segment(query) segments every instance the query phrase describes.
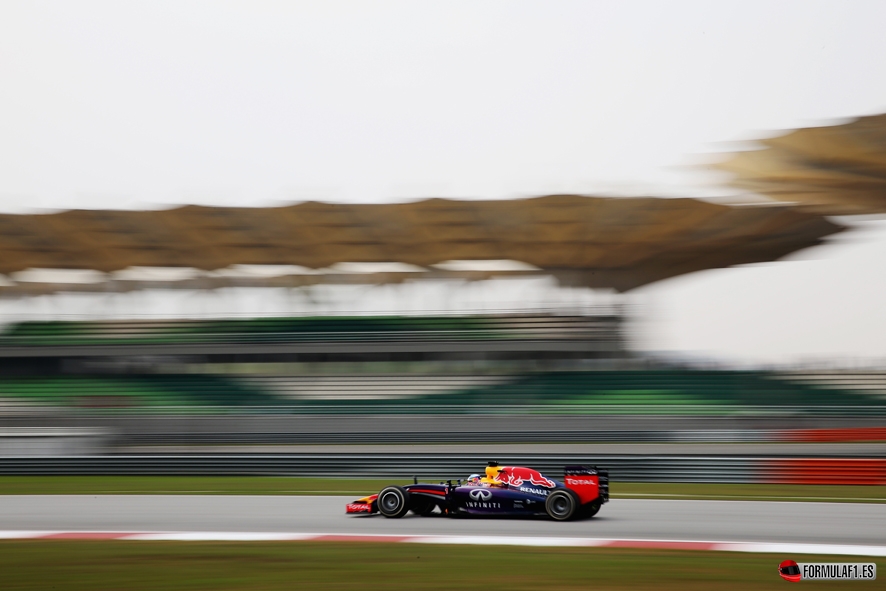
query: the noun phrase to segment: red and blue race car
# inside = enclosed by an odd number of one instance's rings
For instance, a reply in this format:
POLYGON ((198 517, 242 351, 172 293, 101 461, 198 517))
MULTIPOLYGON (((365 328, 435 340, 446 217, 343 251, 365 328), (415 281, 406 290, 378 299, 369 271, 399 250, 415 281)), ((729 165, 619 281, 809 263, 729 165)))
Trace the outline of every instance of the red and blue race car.
POLYGON ((490 461, 483 478, 478 474, 471 475, 466 480, 436 484, 416 483, 400 487, 395 485, 386 487, 377 494, 359 499, 346 505, 346 513, 369 514, 379 513, 390 518, 399 518, 411 511, 415 514, 425 516, 440 514, 449 516, 468 515, 493 516, 546 515, 560 522, 578 518, 593 517, 609 499, 609 479, 607 470, 595 467, 579 466, 565 466, 563 481, 550 478, 533 469, 515 466, 502 466, 490 461))

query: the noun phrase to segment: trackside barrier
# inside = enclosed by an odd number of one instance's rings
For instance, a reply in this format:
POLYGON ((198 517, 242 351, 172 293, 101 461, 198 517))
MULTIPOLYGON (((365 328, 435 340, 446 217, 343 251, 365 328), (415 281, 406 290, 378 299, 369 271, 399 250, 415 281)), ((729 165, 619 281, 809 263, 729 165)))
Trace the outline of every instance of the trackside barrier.
POLYGON ((603 431, 593 430, 552 430, 522 431, 517 434, 492 430, 480 433, 476 431, 402 431, 326 432, 322 433, 306 432, 193 432, 126 433, 118 436, 117 443, 121 445, 149 445, 276 444, 349 445, 443 443, 449 444, 510 443, 576 443, 599 442, 668 443, 709 442, 734 443, 762 442, 777 440, 773 432, 728 430, 714 431, 603 431))
POLYGON ((0 427, 0 456, 68 456, 104 453, 110 439, 110 434, 100 429, 78 428, 7 428, 0 427))
POLYGON ((879 440, 870 433, 881 429, 833 429, 811 430, 798 434, 793 431, 755 429, 741 430, 682 430, 662 431, 628 430, 523 430, 518 435, 508 432, 488 431, 480 433, 476 431, 391 431, 336 432, 275 432, 271 431, 251 432, 165 432, 120 434, 116 441, 118 445, 153 445, 270 444, 311 444, 315 445, 338 444, 347 445, 443 443, 449 444, 528 443, 587 443, 591 442, 658 443, 758 443, 865 442, 886 441, 886 436, 879 440), (804 433, 818 431, 849 431, 854 432, 837 436, 808 436, 804 433))
POLYGON ((801 484, 886 485, 886 459, 807 458, 768 460, 765 466, 767 473, 765 481, 780 484, 801 484))
POLYGON ((608 468, 613 481, 634 482, 788 483, 793 484, 886 484, 886 460, 739 457, 598 455, 593 457, 575 454, 517 454, 492 458, 475 454, 235 454, 229 455, 214 454, 210 455, 155 455, 52 457, 0 457, 0 475, 212 475, 386 477, 410 479, 414 475, 430 479, 459 477, 476 471, 491 459, 510 464, 531 466, 555 477, 563 473, 564 466, 574 464, 597 465, 608 468))
MULTIPOLYGON (((184 405, 123 407, 51 407, 58 416, 185 416, 228 415, 245 416, 268 415, 362 415, 444 415, 519 416, 523 415, 584 416, 642 415, 653 416, 668 415, 694 417, 699 416, 728 417, 742 419, 764 419, 775 418, 784 420, 825 418, 832 419, 874 419, 881 423, 886 421, 886 405, 759 405, 723 404, 573 404, 569 403, 529 404, 439 404, 342 402, 337 404, 321 403, 304 403, 269 406, 224 406, 210 405, 188 406, 184 405)), ((45 407, 31 407, 35 413, 45 413, 45 407)))

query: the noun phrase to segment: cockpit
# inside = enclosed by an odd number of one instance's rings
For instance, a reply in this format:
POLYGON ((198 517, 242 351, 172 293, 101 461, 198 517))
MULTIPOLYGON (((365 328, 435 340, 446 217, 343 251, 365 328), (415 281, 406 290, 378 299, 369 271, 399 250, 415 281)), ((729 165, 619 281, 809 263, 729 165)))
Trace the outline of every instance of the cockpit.
POLYGON ((485 469, 485 475, 477 474, 472 474, 464 481, 463 486, 469 486, 498 487, 506 486, 505 483, 498 479, 500 468, 497 463, 491 462, 485 469))

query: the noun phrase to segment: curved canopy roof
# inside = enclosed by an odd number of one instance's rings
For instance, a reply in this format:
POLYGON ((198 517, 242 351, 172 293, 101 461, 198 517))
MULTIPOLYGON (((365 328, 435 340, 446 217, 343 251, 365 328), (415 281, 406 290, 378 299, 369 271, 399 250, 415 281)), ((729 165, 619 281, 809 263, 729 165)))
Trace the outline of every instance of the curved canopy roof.
POLYGON ((766 149, 736 153, 727 161, 716 166, 735 175, 731 185, 782 201, 795 202, 821 213, 833 215, 879 213, 886 212, 886 114, 861 118, 844 125, 800 129, 782 136, 760 141, 766 149))
POLYGON ((274 265, 290 272, 254 274, 249 285, 300 285, 359 275, 361 281, 392 282, 419 275, 477 277, 540 273, 555 275, 563 284, 625 290, 692 271, 777 259, 797 250, 821 243, 822 238, 843 229, 823 218, 788 207, 731 207, 691 199, 615 198, 555 195, 518 200, 474 201, 431 199, 409 203, 356 205, 309 202, 276 208, 232 208, 187 206, 163 211, 113 211, 79 210, 37 215, 0 215, 0 271, 19 283, 0 288, 0 292, 38 280, 18 273, 30 269, 83 269, 105 273, 129 271, 105 276, 111 284, 82 280, 80 289, 126 289, 133 284, 132 268, 186 267, 214 272, 197 278, 185 274, 164 286, 209 287, 238 284, 229 269, 238 265, 274 265), (473 267, 463 261, 491 261, 473 267))

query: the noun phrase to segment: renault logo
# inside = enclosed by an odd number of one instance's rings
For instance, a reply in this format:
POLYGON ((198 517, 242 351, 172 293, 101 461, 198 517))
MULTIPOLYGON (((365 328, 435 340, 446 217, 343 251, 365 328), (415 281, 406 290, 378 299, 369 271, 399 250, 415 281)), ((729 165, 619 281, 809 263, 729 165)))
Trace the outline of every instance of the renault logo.
POLYGON ((469 495, 472 499, 477 500, 486 501, 491 498, 492 492, 488 490, 482 489, 477 489, 470 491, 469 495))

